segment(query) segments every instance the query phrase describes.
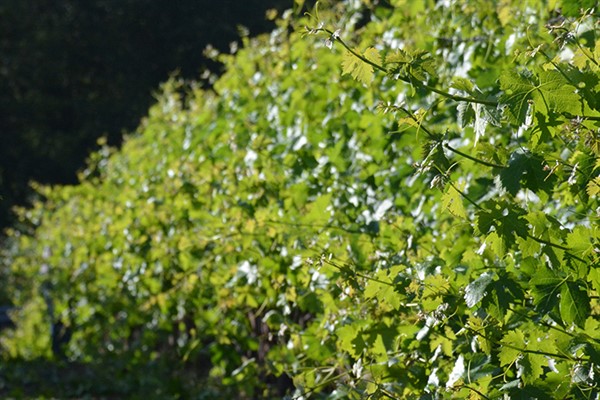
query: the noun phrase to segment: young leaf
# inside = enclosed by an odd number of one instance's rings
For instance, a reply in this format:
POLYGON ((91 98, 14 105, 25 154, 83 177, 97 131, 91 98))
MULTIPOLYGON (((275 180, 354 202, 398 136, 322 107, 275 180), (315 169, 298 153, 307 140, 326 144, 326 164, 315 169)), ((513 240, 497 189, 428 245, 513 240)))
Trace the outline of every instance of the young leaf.
POLYGON ((316 224, 314 223, 326 224, 331 216, 330 206, 332 195, 330 194, 324 194, 319 196, 315 201, 307 206, 308 211, 305 216, 305 223, 316 224))
MULTIPOLYGON (((373 78, 373 66, 366 62, 365 62, 347 50, 343 55, 342 66, 342 74, 350 74, 356 80, 365 84, 369 84, 373 78)), ((366 59, 376 64, 381 64, 381 58, 376 48, 370 47, 361 55, 366 59)))
POLYGON ((468 79, 460 77, 455 77, 451 83, 451 87, 458 90, 463 91, 472 96, 474 94, 474 90, 475 88, 473 83, 468 79))
POLYGON ((596 177, 587 184, 587 189, 586 191, 589 197, 596 197, 600 192, 600 177, 596 177))
POLYGON ((473 122, 475 118, 475 112, 473 107, 469 103, 465 102, 460 102, 457 106, 457 121, 460 127, 463 128, 467 126, 473 122))
POLYGON ((356 357, 360 355, 366 346, 363 338, 362 337, 362 331, 365 324, 363 321, 356 321, 350 324, 342 326, 335 331, 338 338, 338 345, 339 349, 348 353, 356 357))
POLYGON ((587 278, 592 284, 592 285, 597 292, 600 293, 600 268, 596 267, 592 267, 594 268, 590 268, 587 278))
MULTIPOLYGON (((442 207, 446 209, 453 215, 458 218, 466 219, 467 215, 463 204, 463 200, 461 195, 455 186, 451 185, 447 185, 447 189, 442 196, 442 207)), ((456 184, 462 186, 458 189, 464 188, 464 183, 460 184, 456 184)))
POLYGON ((473 104, 471 105, 474 110, 475 119, 473 127, 474 127, 476 137, 475 138, 476 145, 480 138, 484 136, 486 128, 488 124, 488 119, 485 106, 481 104, 473 104))

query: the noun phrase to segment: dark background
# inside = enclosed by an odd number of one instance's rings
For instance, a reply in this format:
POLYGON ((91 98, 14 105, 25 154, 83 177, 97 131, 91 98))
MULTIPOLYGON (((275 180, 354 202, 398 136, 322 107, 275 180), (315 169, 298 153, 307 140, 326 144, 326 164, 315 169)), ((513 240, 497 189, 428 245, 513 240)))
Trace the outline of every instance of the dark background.
POLYGON ((76 184, 76 174, 83 166, 90 151, 94 149, 98 138, 105 135, 110 145, 120 145, 123 132, 133 131, 153 101, 152 93, 176 70, 182 78, 198 79, 205 68, 217 73, 221 72, 221 66, 203 57, 203 51, 209 43, 221 51, 228 51, 230 42, 239 39, 238 25, 247 27, 251 35, 271 30, 275 25, 264 17, 267 9, 275 8, 281 11, 293 6, 292 0, 8 0, 1 0, 0 5, 0 231, 15 221, 10 209, 17 204, 25 204, 31 193, 29 181, 53 184, 76 184))

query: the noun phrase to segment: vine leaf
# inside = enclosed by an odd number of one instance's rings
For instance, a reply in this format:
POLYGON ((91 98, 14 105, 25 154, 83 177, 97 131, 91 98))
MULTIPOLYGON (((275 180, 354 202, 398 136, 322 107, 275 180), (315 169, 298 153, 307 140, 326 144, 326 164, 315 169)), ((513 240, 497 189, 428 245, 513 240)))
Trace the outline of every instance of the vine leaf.
POLYGON ((533 86, 527 79, 511 71, 506 71, 499 77, 500 87, 505 93, 500 98, 500 102, 505 105, 508 112, 509 119, 513 122, 519 125, 524 124, 528 108, 528 101, 530 98, 533 86))
POLYGON ((488 123, 492 122, 495 126, 499 125, 491 112, 483 104, 461 102, 457 107, 458 114, 457 114, 459 125, 463 128, 469 125, 473 127, 475 134, 475 145, 484 136, 488 123))
POLYGON ((508 204, 504 202, 499 202, 491 201, 486 204, 490 205, 486 208, 477 212, 477 219, 476 226, 481 234, 487 234, 492 228, 502 240, 505 247, 509 248, 516 243, 515 235, 525 239, 528 234, 528 229, 526 221, 523 217, 526 213, 523 209, 513 204, 508 204))
POLYGON ((525 337, 522 331, 517 329, 517 330, 510 331, 502 338, 502 343, 507 345, 501 346, 499 353, 499 357, 500 365, 502 366, 511 364, 517 360, 521 354, 521 349, 525 349, 525 337))
POLYGON ((568 112, 566 113, 577 114, 581 112, 581 97, 577 94, 576 89, 559 71, 541 71, 539 75, 539 85, 534 95, 534 102, 539 110, 543 104, 549 112, 553 111, 559 113, 568 112))
POLYGON ((596 267, 592 267, 594 268, 590 268, 590 272, 588 274, 588 279, 592 284, 596 291, 600 293, 600 268, 596 267))
POLYGON ((541 248, 541 244, 537 241, 529 237, 525 238, 517 237, 517 243, 521 252, 522 257, 528 257, 535 256, 539 252, 541 248))
POLYGON ((407 75, 415 79, 420 82, 423 82, 427 80, 429 76, 436 76, 436 64, 431 54, 423 50, 410 51, 405 49, 403 50, 399 49, 386 57, 386 67, 390 75, 398 74, 407 75))
POLYGON ((546 358, 542 355, 531 353, 527 353, 518 361, 519 365, 523 370, 522 377, 524 384, 532 384, 536 382, 543 373, 543 367, 547 366, 548 362, 546 358))
POLYGON ((511 154, 508 164, 508 168, 503 169, 500 173, 499 178, 502 185, 507 192, 514 196, 518 193, 521 185, 520 184, 521 178, 527 169, 527 156, 522 152, 518 151, 511 154))
MULTIPOLYGON (((467 217, 462 197, 459 191, 460 189, 452 185, 448 185, 447 189, 442 196, 442 207, 446 209, 453 215, 459 218, 466 219, 467 217)), ((464 187, 464 182, 461 186, 464 187)))
POLYGON ((575 282, 570 281, 563 284, 561 288, 560 309, 560 313, 563 321, 569 324, 575 323, 578 326, 583 327, 586 319, 590 314, 590 302, 587 291, 582 288, 575 282))
POLYGON ((481 276, 471 283, 466 287, 464 296, 466 303, 469 308, 473 307, 476 304, 485 296, 487 287, 492 281, 494 274, 488 271, 489 272, 484 272, 481 276))
POLYGON ((362 337, 362 330, 366 324, 361 321, 355 321, 354 323, 340 327, 335 331, 338 338, 338 345, 341 350, 345 351, 354 356, 359 356, 367 346, 362 337))
POLYGON ((539 268, 529 283, 532 288, 531 295, 532 293, 534 303, 539 312, 547 313, 554 309, 557 305, 558 295, 561 286, 564 281, 564 277, 549 269, 545 268, 539 268))
POLYGON ((581 257, 584 257, 593 252, 592 233, 590 229, 584 226, 576 226, 567 236, 567 244, 573 253, 581 257))
POLYGON ((544 170, 544 160, 540 157, 527 151, 519 149, 511 154, 508 164, 508 168, 503 169, 499 175, 500 182, 507 192, 514 196, 516 195, 521 187, 522 183, 524 187, 534 191, 542 190, 548 192, 552 190, 555 179, 555 175, 548 175, 548 172, 544 170))
POLYGON ((501 320, 506 316, 511 305, 518 301, 520 301, 524 298, 524 294, 520 284, 507 274, 505 273, 499 273, 498 279, 492 282, 487 289, 490 294, 484 299, 483 306, 489 314, 495 317, 496 319, 501 320))
POLYGON ((330 206, 332 195, 330 194, 324 194, 315 199, 315 201, 307 206, 308 210, 305 216, 305 223, 315 223, 319 221, 324 221, 328 220, 331 215, 330 206))
POLYGON ((401 268, 400 266, 395 266, 388 270, 384 269, 380 270, 374 275, 374 279, 368 281, 364 291, 364 297, 367 299, 371 299, 375 298, 381 304, 385 304, 389 305, 395 309, 399 309, 405 296, 395 290, 394 280, 400 272, 401 268))
POLYGON ((505 105, 511 122, 521 125, 525 122, 530 101, 534 105, 536 110, 541 111, 545 110, 547 115, 553 112, 560 113, 568 113, 576 115, 581 112, 581 97, 576 93, 576 89, 559 71, 541 71, 538 75, 538 82, 536 83, 533 76, 524 76, 512 71, 506 71, 499 76, 500 88, 505 92, 500 98, 501 104, 505 105))
POLYGON ((593 7, 597 4, 594 0, 581 0, 579 1, 565 1, 561 3, 561 10, 564 15, 570 17, 574 17, 580 15, 581 9, 585 9, 593 7))
POLYGON ((587 188, 587 192, 588 196, 593 197, 597 196, 600 192, 600 177, 596 177, 588 183, 587 188))
POLYGON ((474 95, 475 85, 469 80, 465 78, 459 77, 455 77, 451 83, 451 87, 458 90, 463 91, 468 94, 472 96, 474 95))
MULTIPOLYGON (((342 74, 349 74, 356 80, 365 84, 369 84, 373 78, 373 66, 365 62, 347 50, 343 55, 342 66, 342 74)), ((381 57, 376 49, 372 47, 370 47, 361 55, 366 59, 376 64, 381 64, 381 57)), ((355 50, 358 55, 359 52, 355 50)))

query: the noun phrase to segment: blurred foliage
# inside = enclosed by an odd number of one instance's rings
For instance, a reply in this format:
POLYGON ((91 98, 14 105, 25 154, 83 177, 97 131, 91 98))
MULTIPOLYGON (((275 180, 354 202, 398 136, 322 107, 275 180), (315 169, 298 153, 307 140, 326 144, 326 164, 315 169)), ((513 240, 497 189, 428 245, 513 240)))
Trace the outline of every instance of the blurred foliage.
MULTIPOLYGON (((164 84, 157 103, 119 151, 105 145, 91 157, 76 186, 37 187, 45 201, 20 211, 21 227, 11 230, 1 259, 18 328, 2 332, 2 394, 17 395, 31 375, 21 372, 26 363, 54 360, 66 382, 80 382, 78 395, 131 394, 159 397, 244 398, 469 398, 598 398, 600 365, 598 182, 600 170, 598 14, 582 2, 547 1, 376 1, 324 1, 308 15, 283 14, 274 33, 249 40, 237 54, 216 56, 228 69, 210 90, 174 77, 164 84), (73 333, 60 354, 52 349, 50 329, 59 321, 73 333), (115 372, 115 385, 92 387, 85 374, 96 369, 115 372), (81 379, 70 380, 70 367, 80 365, 81 379)), ((51 397, 61 377, 27 393, 51 397)))
MULTIPOLYGON (((206 69, 214 74, 222 73, 222 65, 202 55, 206 46, 211 44, 221 51, 229 51, 230 42, 240 41, 240 33, 253 35, 273 29, 274 24, 265 18, 265 12, 273 7, 282 10, 292 6, 292 0, 233 0, 216 2, 205 0, 156 1, 140 0, 100 0, 88 1, 58 0, 4 0, 0 5, 0 230, 14 221, 9 209, 16 204, 23 204, 32 193, 28 185, 31 180, 51 184, 76 182, 76 172, 85 166, 85 160, 101 135, 113 146, 121 142, 123 132, 133 130, 154 100, 152 92, 176 70, 184 78, 196 80, 206 69), (239 25, 246 26, 247 30, 238 31, 239 25)), ((209 85, 211 79, 207 74, 205 84, 209 85)))

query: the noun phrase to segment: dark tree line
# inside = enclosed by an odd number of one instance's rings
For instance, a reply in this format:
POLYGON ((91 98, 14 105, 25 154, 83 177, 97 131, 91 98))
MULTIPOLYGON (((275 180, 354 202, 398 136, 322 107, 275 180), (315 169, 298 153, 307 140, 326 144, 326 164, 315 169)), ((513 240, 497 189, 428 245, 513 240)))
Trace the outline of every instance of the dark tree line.
POLYGON ((208 43, 223 51, 227 51, 229 44, 239 38, 238 25, 244 25, 253 34, 270 30, 274 25, 265 18, 265 11, 273 7, 281 10, 292 7, 293 0, 99 0, 89 1, 67 0, 3 0, 0 4, 0 229, 14 222, 10 210, 13 205, 25 203, 30 192, 28 183, 32 180, 44 183, 76 183, 76 172, 83 167, 86 158, 100 136, 106 136, 110 144, 119 145, 123 131, 134 129, 153 101, 152 92, 175 70, 184 78, 197 78, 205 67, 218 74, 221 66, 203 57, 203 50, 208 43))

